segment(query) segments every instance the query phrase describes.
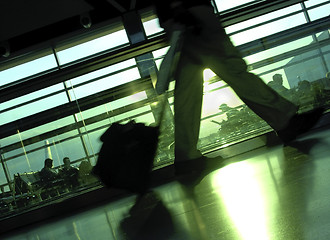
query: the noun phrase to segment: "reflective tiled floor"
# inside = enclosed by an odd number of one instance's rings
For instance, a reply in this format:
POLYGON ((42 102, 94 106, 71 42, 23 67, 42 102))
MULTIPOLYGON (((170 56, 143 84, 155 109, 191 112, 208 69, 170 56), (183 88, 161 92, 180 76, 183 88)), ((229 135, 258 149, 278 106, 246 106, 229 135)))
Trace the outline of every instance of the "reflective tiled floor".
POLYGON ((53 239, 69 240, 74 239, 84 240, 125 239, 151 239, 156 240, 169 239, 184 240, 189 239, 204 240, 235 239, 270 240, 330 239, 330 129, 322 129, 303 138, 294 146, 286 146, 262 147, 232 158, 226 159, 227 165, 213 172, 207 176, 194 188, 188 188, 175 181, 156 187, 133 207, 135 200, 135 196, 126 197, 70 216, 23 229, 3 238, 12 240, 53 239))

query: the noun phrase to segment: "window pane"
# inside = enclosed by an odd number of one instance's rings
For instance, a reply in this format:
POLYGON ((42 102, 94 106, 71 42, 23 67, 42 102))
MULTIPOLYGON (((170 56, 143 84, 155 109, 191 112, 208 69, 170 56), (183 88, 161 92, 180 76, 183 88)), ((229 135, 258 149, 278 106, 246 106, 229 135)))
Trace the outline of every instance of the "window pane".
POLYGON ((288 14, 301 10, 301 6, 298 4, 296 5, 295 5, 282 9, 269 13, 238 23, 230 26, 226 28, 226 32, 229 34, 255 25, 263 23, 266 21, 272 20, 272 19, 287 15, 288 14))
POLYGON ((314 9, 308 11, 308 13, 310 17, 311 21, 313 21, 321 18, 326 17, 330 15, 330 3, 325 5, 324 5, 314 9))
MULTIPOLYGON (((73 116, 67 116, 69 117, 62 118, 58 120, 50 122, 46 124, 41 125, 32 129, 22 132, 22 139, 24 140, 31 137, 40 135, 49 131, 53 131, 59 128, 63 127, 67 125, 74 124, 75 122, 73 116)), ((70 135, 69 135, 65 137, 72 136, 70 135)))
MULTIPOLYGON (((107 113, 111 114, 110 113, 115 110, 126 106, 129 104, 131 104, 147 99, 147 97, 145 91, 144 91, 122 98, 118 99, 114 101, 86 110, 76 115, 78 121, 85 119, 91 118, 101 114, 107 113)), ((115 116, 108 120, 108 122, 115 122, 120 121, 115 117, 117 116, 115 116)), ((88 128, 89 130, 89 126, 88 124, 88 128)))
MULTIPOLYGON (((0 120, 0 124, 4 124, 29 116, 60 105, 68 102, 67 95, 63 92, 55 95, 44 98, 34 102, 29 103, 25 105, 1 113, 2 116, 0 120)), ((11 101, 0 106, 1 108, 5 105, 10 106, 14 106, 15 104, 16 98, 15 100, 11 100, 11 101)), ((39 95, 37 94, 48 92, 44 90, 38 91, 38 93, 33 93, 30 95, 37 96, 39 95)), ((46 89, 49 91, 57 88, 61 85, 59 85, 46 89)), ((21 101, 28 98, 24 97, 22 97, 24 98, 18 100, 18 102, 23 102, 21 101)))
MULTIPOLYGON (((137 79, 141 77, 137 68, 134 68, 117 74, 102 78, 102 79, 96 81, 79 87, 73 88, 73 90, 70 90, 69 93, 72 99, 77 99, 91 95, 92 95, 98 92, 115 87, 120 85, 137 79)), ((71 85, 70 89, 73 86, 71 85)))
POLYGON ((304 2, 306 6, 307 7, 314 6, 315 5, 329 1, 330 0, 309 0, 304 2))
POLYGON ((136 63, 134 59, 130 59, 130 60, 125 61, 106 67, 99 70, 95 71, 89 73, 72 79, 66 82, 69 86, 72 85, 74 86, 75 85, 83 83, 92 79, 96 78, 115 72, 120 70, 126 68, 136 65, 136 63))
POLYGON ((239 45, 258 39, 289 29, 302 24, 306 23, 306 21, 302 13, 288 18, 282 19, 278 21, 269 23, 265 25, 248 30, 234 35, 230 35, 232 40, 235 45, 239 45))
POLYGON ((311 82, 314 81, 321 79, 325 76, 326 72, 322 68, 322 60, 319 56, 319 52, 317 51, 311 51, 305 53, 298 56, 297 56, 289 62, 288 66, 285 67, 285 71, 288 78, 289 78, 289 82, 291 86, 296 86, 298 85, 300 81, 307 80, 311 82), (304 62, 300 60, 305 58, 304 62), (311 59, 311 56, 315 56, 313 57, 311 59))
MULTIPOLYGON (((39 141, 38 136, 57 129, 74 123, 74 119, 72 115, 68 117, 64 118, 45 124, 16 134, 5 138, 2 138, 0 141, 1 147, 5 147, 9 145, 17 143, 21 146, 21 140, 23 141, 28 140, 29 144, 25 143, 24 147, 28 150, 44 146, 44 141, 31 142, 30 138, 36 137, 39 141)), ((58 137, 60 136, 57 134, 61 134, 62 139, 63 138, 67 138, 71 136, 71 134, 60 133, 56 134, 57 138, 58 137)))
POLYGON ((4 109, 16 106, 20 104, 26 103, 28 101, 45 96, 45 95, 53 93, 59 91, 64 90, 64 87, 62 83, 61 84, 57 84, 53 86, 36 91, 25 95, 6 102, 0 104, 0 111, 3 111, 4 109))
MULTIPOLYGON (((8 166, 9 174, 11 177, 12 180, 14 178, 14 174, 27 172, 31 172, 32 170, 32 168, 29 159, 27 159, 25 155, 23 155, 21 156, 6 162, 7 166, 8 166)), ((40 164, 41 167, 44 164, 40 164)), ((6 159, 6 154, 5 157, 6 159)), ((19 152, 18 150, 17 152, 19 152)), ((38 163, 37 165, 39 165, 38 163)))
MULTIPOLYGON (((270 63, 264 66, 257 69, 253 69, 252 72, 262 76, 266 82, 270 81, 272 78, 273 71, 277 69, 282 69, 286 72, 283 76, 284 82, 284 86, 292 88, 296 86, 300 80, 308 79, 310 81, 316 81, 324 77, 325 71, 324 66, 321 62, 320 51, 316 49, 315 50, 311 50, 292 57, 284 58, 276 62, 270 63)), ((306 37, 287 44, 253 55, 249 56, 245 58, 249 64, 253 66, 253 62, 260 61, 266 59, 275 59, 277 55, 284 54, 291 51, 300 49, 300 48, 308 46, 314 42, 312 37, 306 37)), ((325 32, 318 36, 319 40, 329 33, 325 32)))
POLYGON ((148 36, 164 31, 164 29, 160 27, 159 23, 158 18, 157 18, 143 22, 143 25, 147 36, 148 36))
POLYGON ((162 48, 158 50, 157 50, 152 53, 154 57, 157 68, 159 69, 161 64, 163 60, 163 59, 168 51, 170 47, 164 47, 166 48, 162 48))
POLYGON ((52 122, 27 131, 22 132, 1 140, 1 145, 4 150, 6 146, 15 144, 16 149, 5 152, 3 154, 4 159, 7 160, 11 178, 14 174, 35 171, 40 171, 44 164, 44 160, 48 157, 53 158, 55 167, 62 165, 62 159, 65 157, 70 157, 71 161, 87 158, 86 157, 78 131, 74 129, 70 131, 66 128, 66 132, 56 132, 57 129, 72 125, 74 122, 73 116, 69 117, 52 122), (43 135, 48 133, 49 137, 46 139, 41 139, 38 137, 43 135), (54 131, 52 135, 50 135, 50 131, 54 131))
POLYGON ((253 0, 242 0, 238 1, 228 0, 215 0, 215 2, 219 11, 220 12, 226 10, 251 2, 255 1, 253 0))
POLYGON ((72 100, 91 95, 93 94, 131 81, 140 78, 140 75, 137 68, 133 68, 116 74, 111 74, 123 69, 132 67, 136 65, 135 59, 131 59, 126 61, 116 64, 110 66, 84 75, 70 80, 66 82, 67 87, 70 89, 69 93, 72 100), (84 85, 82 84, 87 81, 92 81, 84 85), (81 86, 75 86, 79 84, 81 86), (95 79, 95 81, 92 80, 95 79))
MULTIPOLYGON (((42 141, 43 146, 42 150, 37 148, 28 150, 21 148, 4 154, 5 159, 12 158, 8 161, 6 161, 9 171, 10 177, 11 175, 12 179, 14 174, 27 172, 35 172, 39 171, 43 168, 45 159, 50 158, 54 160, 54 167, 57 167, 63 164, 62 159, 65 157, 70 157, 71 160, 83 158, 85 157, 84 151, 79 137, 65 141, 59 142, 51 138, 48 142, 42 141), (24 154, 25 150, 27 154, 24 154)), ((77 130, 70 133, 73 135, 77 135, 77 130)))
MULTIPOLYGON (((330 45, 326 46, 322 48, 322 53, 325 55, 323 55, 327 66, 328 72, 329 76, 328 74, 328 85, 330 88, 330 80, 329 82, 330 78, 330 45)), ((330 34, 330 33, 326 33, 328 34, 328 39, 330 34)))
POLYGON ((263 51, 256 54, 250 55, 244 58, 247 62, 248 64, 252 64, 254 63, 265 59, 274 57, 278 55, 286 53, 295 49, 297 49, 305 46, 309 44, 313 41, 313 37, 304 37, 306 38, 299 39, 282 45, 269 49, 263 51))
MULTIPOLYGON (((4 171, 3 170, 2 165, 0 168, 0 185, 6 184, 7 182, 4 171)), ((8 189, 5 190, 8 191, 8 189)), ((2 192, 1 190, 0 193, 2 192)))
POLYGON ((55 61, 54 55, 48 55, 38 59, 22 64, 12 68, 6 70, 0 71, 0 86, 6 85, 7 84, 12 83, 20 79, 34 75, 50 69, 52 69, 57 67, 56 60, 55 61))
POLYGON ((65 64, 85 57, 110 49, 115 48, 115 47, 129 43, 127 35, 125 30, 121 30, 116 32, 90 41, 58 52, 58 56, 60 64, 65 64))

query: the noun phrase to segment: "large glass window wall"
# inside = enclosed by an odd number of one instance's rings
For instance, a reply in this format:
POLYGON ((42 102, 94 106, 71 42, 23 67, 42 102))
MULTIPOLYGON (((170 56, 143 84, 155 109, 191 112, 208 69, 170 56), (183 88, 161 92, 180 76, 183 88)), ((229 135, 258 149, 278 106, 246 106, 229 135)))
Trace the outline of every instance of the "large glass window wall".
MULTIPOLYGON (((157 117, 158 101, 152 85, 152 74, 146 77, 141 75, 141 60, 133 56, 128 56, 104 66, 75 74, 41 89, 28 88, 22 96, 10 98, 0 104, 0 123, 1 127, 0 148, 1 163, 0 178, 1 193, 0 214, 4 217, 56 199, 70 197, 72 193, 88 191, 101 187, 97 179, 91 175, 91 170, 96 161, 101 144, 99 138, 111 123, 133 120, 151 125, 155 123, 157 117), (59 172, 63 169, 65 156, 69 158, 72 166, 79 170, 72 180, 60 176, 49 189, 41 180, 39 173, 44 166, 45 158, 53 159, 53 169, 59 172)), ((286 7, 227 26, 226 30, 234 43, 241 51, 251 72, 255 73, 282 95, 302 106, 300 110, 305 111, 320 105, 329 105, 330 87, 329 80, 330 45, 329 30, 326 25, 329 21, 330 1, 312 0, 286 7)), ((271 131, 270 127, 247 108, 227 84, 210 70, 204 69, 204 97, 199 147, 203 151, 217 148, 271 131)), ((90 37, 85 40, 71 40, 69 44, 60 43, 52 49, 53 54, 49 54, 49 49, 40 57, 10 68, 1 67, 0 78, 0 87, 4 89, 15 84, 25 84, 29 88, 29 83, 41 75, 51 75, 66 68, 75 67, 76 62, 83 63, 103 54, 108 58, 119 51, 134 48, 129 43, 129 37, 120 21, 113 30, 108 29, 98 37, 90 37)), ((158 168, 173 162, 173 91, 175 82, 170 85, 166 120, 162 127, 166 129, 161 136, 154 167, 158 168)), ((154 41, 155 36, 162 36, 164 30, 159 27, 157 17, 153 12, 141 12, 141 21, 147 41, 154 41)), ((214 5, 219 15, 239 7, 244 13, 244 6, 258 1, 226 1, 215 1, 214 5)), ((152 61, 158 69, 169 46, 157 47, 149 51, 145 50, 135 55, 152 54, 142 61, 152 61)))

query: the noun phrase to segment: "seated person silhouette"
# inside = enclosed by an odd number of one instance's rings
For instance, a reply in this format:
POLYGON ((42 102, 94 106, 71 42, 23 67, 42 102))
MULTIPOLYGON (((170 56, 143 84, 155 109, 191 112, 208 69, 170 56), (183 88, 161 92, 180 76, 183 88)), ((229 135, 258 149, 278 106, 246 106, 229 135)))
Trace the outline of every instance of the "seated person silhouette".
POLYGON ((41 182, 41 185, 43 189, 41 196, 42 199, 46 199, 50 197, 58 196, 59 194, 59 185, 61 184, 61 180, 58 178, 58 174, 56 170, 54 169, 53 168, 53 160, 49 158, 47 158, 44 163, 44 166, 39 173, 40 178, 41 182))
POLYGON ((238 120, 240 119, 237 119, 237 115, 239 115, 239 111, 236 109, 228 106, 228 105, 224 103, 220 105, 219 108, 220 111, 226 114, 228 120, 238 120))
POLYGON ((78 178, 78 174, 79 172, 77 168, 72 166, 71 167, 71 162, 69 158, 70 157, 64 157, 63 160, 64 165, 62 167, 59 171, 60 176, 64 179, 66 186, 67 184, 69 188, 76 187, 79 185, 78 178))
POLYGON ((44 163, 44 168, 41 169, 40 173, 40 177, 41 181, 46 182, 53 181, 57 179, 58 178, 58 174, 56 170, 54 169, 53 168, 53 160, 49 158, 47 158, 44 163))
POLYGON ((288 99, 290 98, 290 90, 285 87, 284 88, 283 82, 283 78, 281 74, 276 74, 271 78, 274 79, 266 84, 273 89, 282 96, 288 99))
POLYGON ((307 95, 311 95, 312 91, 312 86, 310 82, 306 80, 305 80, 298 82, 297 92, 299 92, 302 96, 307 95))

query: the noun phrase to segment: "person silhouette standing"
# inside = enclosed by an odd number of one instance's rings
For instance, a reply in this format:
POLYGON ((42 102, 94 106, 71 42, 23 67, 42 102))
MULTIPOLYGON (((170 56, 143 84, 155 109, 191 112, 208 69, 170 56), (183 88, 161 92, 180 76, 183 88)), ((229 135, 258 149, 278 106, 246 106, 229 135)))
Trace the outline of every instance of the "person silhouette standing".
POLYGON ((203 70, 208 67, 229 85, 246 105, 269 124, 285 144, 293 140, 299 135, 311 129, 322 115, 324 109, 316 109, 309 113, 297 114, 298 106, 284 98, 266 84, 257 76, 247 71, 247 66, 240 53, 231 42, 220 22, 214 13, 214 9, 209 0, 154 0, 153 2, 161 25, 169 35, 178 30, 182 32, 182 46, 178 63, 174 75, 175 80, 174 101, 175 145, 175 170, 177 175, 196 173, 200 173, 210 166, 218 166, 221 160, 204 157, 197 147, 199 137, 201 113, 203 94, 203 70))

